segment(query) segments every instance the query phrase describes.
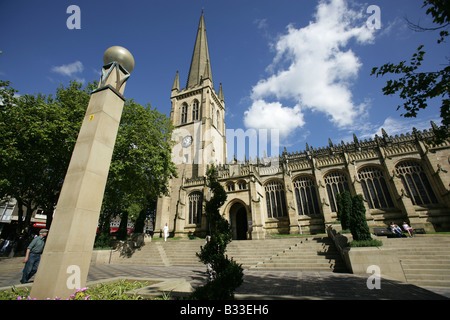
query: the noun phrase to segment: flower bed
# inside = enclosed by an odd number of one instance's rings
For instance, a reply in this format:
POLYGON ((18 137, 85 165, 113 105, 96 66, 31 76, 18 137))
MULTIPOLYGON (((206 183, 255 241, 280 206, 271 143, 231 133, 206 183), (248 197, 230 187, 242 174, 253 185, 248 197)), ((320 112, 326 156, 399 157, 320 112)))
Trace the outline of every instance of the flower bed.
MULTIPOLYGON (((127 292, 147 286, 157 282, 145 281, 146 282, 138 281, 131 281, 126 279, 122 279, 111 283, 102 283, 89 287, 79 289, 66 300, 140 300, 144 298, 136 294, 133 295, 127 294, 127 292)), ((29 295, 31 289, 27 287, 21 288, 12 287, 8 290, 0 291, 0 300, 33 300, 29 295)), ((54 300, 60 300, 62 299, 56 298, 54 300)))

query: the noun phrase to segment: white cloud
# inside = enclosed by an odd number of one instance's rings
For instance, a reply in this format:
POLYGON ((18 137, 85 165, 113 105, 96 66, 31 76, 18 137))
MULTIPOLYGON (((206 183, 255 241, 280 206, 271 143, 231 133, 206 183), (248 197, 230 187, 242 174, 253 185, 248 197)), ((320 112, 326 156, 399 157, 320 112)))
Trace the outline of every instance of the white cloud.
POLYGON ((400 116, 396 117, 387 117, 382 124, 372 124, 369 122, 364 122, 364 124, 358 125, 351 130, 333 140, 333 143, 339 143, 342 139, 345 143, 353 141, 353 133, 356 133, 358 140, 374 139, 375 135, 382 136, 382 129, 384 129, 388 136, 394 136, 413 132, 413 127, 420 131, 432 129, 430 121, 433 121, 436 125, 440 126, 442 125, 441 120, 438 115, 433 116, 431 115, 424 118, 405 118, 400 116))
POLYGON ((263 100, 255 100, 249 110, 245 111, 244 116, 244 124, 247 128, 268 129, 279 129, 280 137, 284 138, 293 130, 298 126, 303 126, 304 124, 303 115, 298 105, 293 108, 284 107, 278 102, 268 103, 263 100))
POLYGON ((391 21, 388 21, 386 24, 382 25, 381 31, 379 34, 380 38, 382 36, 388 36, 392 34, 397 37, 399 38, 403 38, 410 35, 407 35, 407 31, 409 30, 406 22, 404 18, 396 17, 391 21))
POLYGON ((399 117, 395 119, 389 116, 380 127, 376 128, 376 132, 373 132, 362 137, 365 138, 373 138, 377 134, 378 136, 382 136, 381 128, 383 128, 389 136, 393 136, 407 133, 407 132, 411 133, 415 127, 418 131, 428 130, 432 127, 430 121, 434 121, 439 127, 441 124, 441 120, 437 117, 418 118, 410 119, 399 117))
POLYGON ((252 89, 251 97, 253 104, 244 115, 244 124, 249 128, 279 128, 286 135, 305 124, 303 112, 307 109, 325 114, 332 123, 340 128, 349 127, 359 117, 365 113, 366 107, 365 103, 359 104, 354 104, 351 89, 352 81, 355 80, 362 65, 355 53, 346 47, 351 40, 361 44, 371 43, 374 39, 374 30, 367 28, 365 21, 368 17, 362 13, 366 11, 361 7, 359 12, 352 10, 345 0, 321 0, 318 5, 314 18, 308 26, 297 29, 292 25, 287 26, 287 33, 281 36, 274 45, 276 55, 272 63, 268 68, 274 73, 265 79, 260 80, 252 89), (295 107, 283 106, 283 102, 289 103, 295 107), (264 102, 269 99, 276 99, 278 102, 264 102))
POLYGON ((254 20, 254 24, 256 24, 258 29, 267 29, 268 27, 267 19, 263 18, 264 19, 256 19, 254 20))
POLYGON ((84 69, 83 63, 79 61, 75 61, 75 62, 69 64, 58 66, 53 66, 51 70, 52 71, 59 74, 71 77, 75 74, 81 73, 84 69))

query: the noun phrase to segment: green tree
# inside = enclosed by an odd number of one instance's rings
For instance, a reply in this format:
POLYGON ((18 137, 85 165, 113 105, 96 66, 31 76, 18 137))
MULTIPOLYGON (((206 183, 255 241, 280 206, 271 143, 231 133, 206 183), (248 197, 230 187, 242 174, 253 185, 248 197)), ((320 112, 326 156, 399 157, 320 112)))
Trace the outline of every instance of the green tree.
POLYGON ((225 202, 227 198, 226 192, 217 179, 217 172, 214 166, 211 166, 208 171, 208 186, 211 190, 212 196, 205 204, 205 213, 210 228, 211 240, 205 244, 197 255, 202 262, 206 264, 210 264, 215 274, 215 278, 211 281, 207 282, 204 286, 196 288, 190 298, 202 300, 226 300, 234 298, 234 291, 242 284, 243 278, 243 270, 241 266, 231 259, 231 261, 225 254, 227 245, 231 242, 232 234, 230 226, 227 220, 220 214, 219 209, 225 202))
POLYGON ((343 230, 346 230, 350 228, 349 221, 351 213, 352 207, 352 199, 351 195, 349 191, 344 191, 344 192, 337 195, 338 215, 338 219, 340 220, 341 224, 343 230))
POLYGON ((57 201, 71 155, 89 98, 89 93, 96 84, 90 84, 83 88, 81 84, 74 81, 67 87, 62 86, 58 88, 55 97, 40 94, 32 95, 27 94, 19 96, 16 95, 17 91, 11 87, 9 81, 0 81, 0 137, 0 191, 2 195, 10 195, 17 199, 19 211, 19 225, 17 233, 29 227, 32 212, 39 207, 43 209, 48 218, 47 223, 50 224, 53 211, 57 201), (22 224, 22 216, 26 217, 22 224), (26 211, 21 210, 24 205, 26 211))
POLYGON ((59 197, 60 192, 78 135, 90 98, 90 94, 97 86, 97 82, 89 83, 85 86, 76 81, 71 81, 68 87, 62 86, 57 88, 55 98, 51 97, 48 102, 49 112, 54 115, 54 119, 48 121, 48 125, 51 126, 51 137, 47 144, 46 154, 49 160, 45 170, 42 174, 41 182, 42 184, 41 192, 36 201, 47 216, 47 227, 49 228, 51 224, 54 209, 59 197))
MULTIPOLYGON (((17 90, 13 89, 8 81, 0 81, 0 159, 0 196, 10 195, 18 200, 20 228, 16 232, 21 232, 24 227, 28 227, 32 212, 39 207, 47 214, 48 227, 58 198, 92 91, 98 85, 94 83, 84 86, 73 80, 67 87, 61 86, 57 89, 55 96, 38 94, 17 96, 17 90), (22 226, 22 215, 25 219, 22 226), (21 207, 26 207, 25 213, 21 207)), ((109 220, 116 215, 123 214, 135 219, 161 194, 167 193, 167 181, 177 173, 171 159, 171 139, 172 126, 169 118, 149 106, 143 107, 129 99, 125 105, 118 133, 104 198, 103 212, 100 222, 106 225, 109 237, 109 220)))
MULTIPOLYGON (((429 100, 435 98, 441 98, 442 100, 440 111, 443 126, 436 128, 432 128, 435 134, 434 143, 440 143, 449 137, 450 113, 450 98, 449 94, 450 74, 450 67, 449 58, 447 58, 447 65, 440 70, 419 72, 419 69, 422 64, 425 55, 424 46, 420 45, 410 60, 409 65, 405 60, 397 64, 392 63, 388 63, 380 67, 373 68, 371 75, 382 76, 389 74, 401 75, 400 79, 392 80, 388 80, 386 85, 382 90, 385 95, 392 95, 398 93, 401 98, 405 101, 403 105, 398 105, 397 110, 403 107, 405 111, 402 115, 407 118, 416 117, 420 110, 427 108, 429 100)), ((445 38, 449 36, 448 28, 450 24, 450 6, 448 0, 426 0, 422 6, 427 8, 426 14, 431 14, 433 21, 437 26, 430 28, 425 28, 408 22, 412 28, 418 31, 435 31, 440 30, 438 44, 445 42, 445 38)))
POLYGON ((366 211, 364 206, 363 199, 363 195, 356 195, 352 197, 352 204, 351 213, 349 218, 349 222, 350 230, 354 240, 358 241, 367 240, 372 240, 370 230, 368 226, 365 214, 366 211))
POLYGON ((148 204, 145 208, 140 211, 138 216, 135 222, 134 231, 136 233, 143 233, 144 231, 145 223, 148 219, 149 220, 155 221, 154 220, 156 214, 156 210, 157 200, 155 199, 148 199, 148 204))

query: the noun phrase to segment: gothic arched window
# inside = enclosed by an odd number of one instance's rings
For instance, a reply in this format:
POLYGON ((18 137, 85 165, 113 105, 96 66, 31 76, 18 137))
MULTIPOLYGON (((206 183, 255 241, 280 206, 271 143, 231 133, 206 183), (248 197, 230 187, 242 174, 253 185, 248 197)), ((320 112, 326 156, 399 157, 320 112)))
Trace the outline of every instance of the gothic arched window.
POLYGON ((199 103, 196 99, 193 104, 192 119, 194 121, 200 120, 199 119, 199 103))
POLYGON ((241 180, 237 182, 238 188, 240 190, 245 190, 247 189, 247 185, 245 180, 241 180))
POLYGON ((315 184, 313 179, 307 176, 303 176, 294 180, 293 185, 294 185, 297 207, 299 215, 312 215, 319 214, 320 212, 316 189, 315 184))
POLYGON ((221 112, 217 111, 216 118, 216 123, 217 121, 216 126, 217 130, 220 130, 220 113, 221 112))
POLYGON ((181 111, 181 124, 183 124, 187 123, 188 106, 186 103, 183 103, 181 111))
POLYGON ((424 171, 422 166, 418 162, 414 161, 404 161, 396 165, 396 172, 401 180, 406 193, 410 198, 414 205, 425 205, 429 204, 438 203, 437 199, 434 193, 427 177, 424 171))
POLYGON ((189 224, 200 224, 201 222, 202 208, 202 202, 203 198, 202 193, 198 192, 194 192, 189 195, 189 218, 188 220, 189 224))
POLYGON ((370 209, 379 208, 390 208, 394 207, 394 205, 386 183, 385 179, 381 170, 375 167, 367 167, 359 170, 358 175, 363 191, 365 200, 366 200, 370 209))
POLYGON ((287 211, 285 195, 284 187, 282 183, 278 181, 270 181, 265 185, 265 189, 266 201, 268 217, 270 218, 274 218, 278 217, 287 216, 287 211))
POLYGON ((337 204, 336 199, 337 195, 345 191, 350 191, 348 183, 347 176, 341 171, 336 170, 324 176, 324 180, 326 184, 326 187, 330 205, 332 212, 337 212, 337 204))
POLYGON ((230 182, 226 184, 226 187, 228 192, 235 191, 235 186, 234 182, 230 182))

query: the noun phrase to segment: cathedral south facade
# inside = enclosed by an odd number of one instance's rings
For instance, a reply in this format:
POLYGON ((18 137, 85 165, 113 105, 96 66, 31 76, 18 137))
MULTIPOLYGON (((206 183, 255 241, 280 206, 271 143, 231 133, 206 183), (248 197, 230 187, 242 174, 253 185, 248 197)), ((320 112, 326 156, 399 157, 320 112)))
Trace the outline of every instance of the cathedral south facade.
POLYGON ((180 88, 180 76, 177 71, 171 92, 171 110, 170 117, 174 125, 172 158, 177 167, 178 176, 169 182, 169 194, 158 199, 154 234, 158 237, 167 223, 171 236, 177 237, 204 236, 208 234, 207 221, 204 212, 204 205, 211 195, 205 178, 209 165, 216 165, 220 181, 227 193, 227 201, 221 208, 221 213, 231 224, 234 240, 266 239, 274 234, 323 233, 327 225, 337 223, 337 195, 344 191, 363 195, 369 227, 388 226, 392 220, 400 225, 404 220, 416 228, 423 228, 429 232, 450 230, 450 140, 434 146, 430 141, 434 135, 432 122, 429 130, 419 131, 413 128, 410 133, 398 136, 391 136, 382 129, 382 135, 361 142, 355 135, 352 142, 335 144, 330 139, 328 145, 321 148, 313 148, 306 145, 306 150, 290 153, 285 150, 277 157, 263 157, 252 160, 236 161, 226 161, 227 145, 225 131, 225 102, 222 85, 216 91, 213 80, 203 12, 198 27, 186 88, 180 88))

